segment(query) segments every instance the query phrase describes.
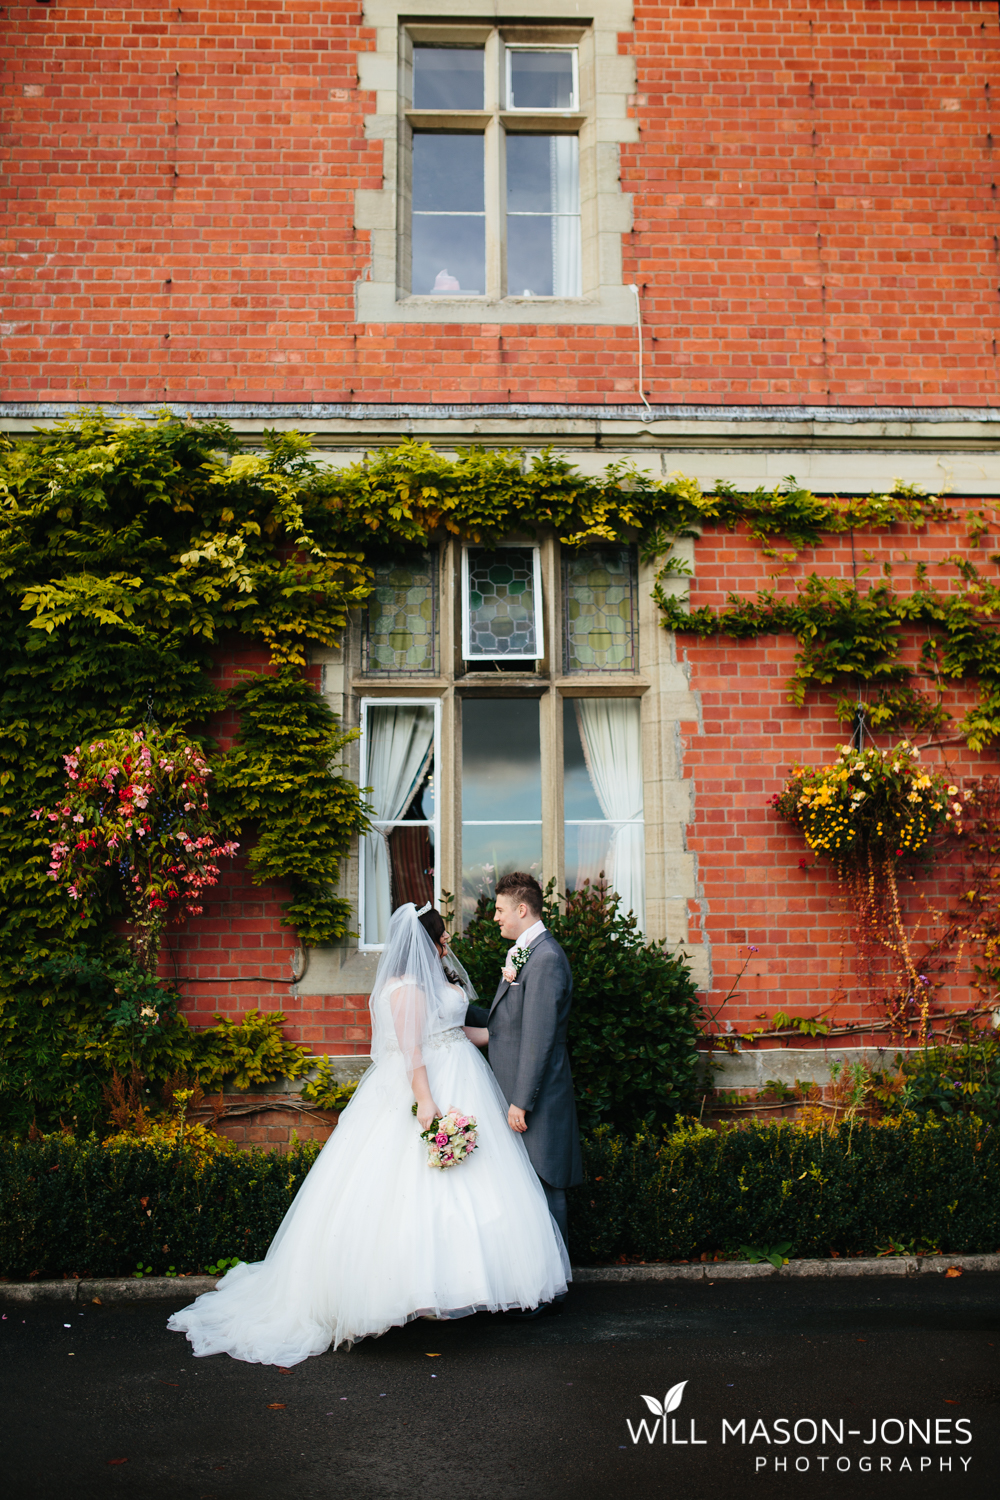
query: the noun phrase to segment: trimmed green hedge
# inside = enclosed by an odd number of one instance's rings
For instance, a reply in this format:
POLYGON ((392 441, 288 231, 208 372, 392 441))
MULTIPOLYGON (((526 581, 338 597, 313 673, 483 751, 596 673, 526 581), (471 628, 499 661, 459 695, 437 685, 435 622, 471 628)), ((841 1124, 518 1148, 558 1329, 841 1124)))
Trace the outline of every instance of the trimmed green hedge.
POLYGON ((100 1276, 131 1275, 140 1261, 158 1275, 173 1266, 179 1271, 197 1271, 226 1258, 262 1259, 283 1216, 320 1149, 316 1144, 301 1145, 286 1155, 257 1151, 204 1153, 190 1147, 148 1145, 138 1140, 109 1146, 52 1135, 36 1142, 0 1144, 0 1274, 14 1280, 67 1273, 100 1276))
MULTIPOLYGON (((571 1192, 570 1229, 573 1258, 577 1264, 613 1261, 623 1256, 650 1261, 691 1258, 701 1253, 790 1244, 794 1256, 871 1255, 888 1247, 963 1252, 997 1251, 1000 1241, 1000 1132, 974 1118, 843 1125, 833 1130, 754 1124, 718 1132, 687 1126, 668 1136, 625 1138, 600 1130, 583 1142, 587 1182, 571 1192)), ((260 1259, 319 1149, 306 1144, 285 1155, 248 1151, 205 1153, 136 1141, 108 1146, 59 1136, 33 1142, 0 1144, 0 1275, 16 1281, 36 1275, 130 1275, 140 1261, 155 1273, 201 1270, 223 1258, 260 1259)))
POLYGON ((911 1116, 881 1124, 843 1123, 834 1129, 807 1129, 791 1124, 755 1124, 717 1132, 687 1127, 665 1138, 641 1137, 628 1141, 600 1130, 583 1144, 587 1184, 574 1192, 570 1234, 576 1263, 609 1261, 624 1256, 649 1261, 689 1258, 706 1252, 789 1243, 794 1256, 873 1255, 890 1246, 971 1253, 996 1251, 1000 1245, 1000 1132, 974 1117, 917 1120, 911 1116))

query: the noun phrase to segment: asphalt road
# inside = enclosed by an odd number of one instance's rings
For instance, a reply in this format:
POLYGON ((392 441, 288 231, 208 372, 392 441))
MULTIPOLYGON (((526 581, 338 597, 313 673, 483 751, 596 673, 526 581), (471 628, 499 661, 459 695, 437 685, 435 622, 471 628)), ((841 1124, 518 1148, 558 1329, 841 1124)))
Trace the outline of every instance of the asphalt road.
POLYGON ((484 1315, 444 1324, 421 1322, 283 1372, 221 1358, 194 1360, 184 1339, 163 1326, 174 1304, 156 1303, 64 1309, 55 1304, 7 1305, 0 1327, 0 1487, 5 1500, 274 1500, 647 1500, 729 1500, 733 1497, 915 1496, 994 1500, 1000 1488, 1000 1278, 967 1274, 956 1280, 928 1277, 825 1282, 676 1283, 578 1286, 564 1314, 525 1324, 484 1315), (662 1399, 682 1381, 667 1436, 642 1394, 662 1399))

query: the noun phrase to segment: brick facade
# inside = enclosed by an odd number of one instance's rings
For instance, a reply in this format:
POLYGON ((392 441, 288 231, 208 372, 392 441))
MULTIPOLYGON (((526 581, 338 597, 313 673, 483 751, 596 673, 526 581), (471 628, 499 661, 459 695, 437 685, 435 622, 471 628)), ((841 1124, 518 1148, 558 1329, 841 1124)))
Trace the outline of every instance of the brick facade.
MULTIPOLYGON (((435 443, 554 444, 591 471, 624 456, 655 472, 771 483, 792 472, 824 494, 884 488, 897 472, 974 506, 1000 495, 995 428, 998 253, 991 102, 1000 29, 994 0, 662 0, 638 1, 618 55, 635 59, 637 91, 622 104, 638 138, 615 149, 633 226, 621 234, 623 283, 641 287, 646 384, 657 422, 639 422, 635 326, 356 322, 356 286, 371 275, 371 232, 357 227, 355 193, 384 191, 383 144, 365 128, 377 112, 376 90, 359 88, 359 55, 375 52, 377 34, 355 3, 76 5, 9 5, 4 90, 9 124, 5 424, 12 431, 90 402, 145 412, 162 403, 233 418, 250 444, 266 425, 298 426, 351 455, 410 431, 435 443)), ((846 736, 824 703, 797 710, 785 701, 795 643, 781 640, 678 642, 677 660, 689 676, 672 784, 690 786, 689 822, 663 857, 693 869, 685 943, 718 1004, 748 942, 761 950, 726 1018, 742 1029, 762 1011, 824 1009, 844 982, 836 1020, 862 1019, 832 880, 798 869, 804 849, 764 805, 793 761, 826 759, 846 736)), ((279 923, 283 891, 253 887, 239 858, 197 924, 172 935, 164 961, 197 1025, 256 1006, 287 1013, 290 1037, 348 1060, 367 1051, 367 994, 301 983, 296 937, 279 923)), ((897 585, 912 575, 904 557, 935 563, 966 542, 964 531, 928 527, 808 551, 777 580, 781 589, 813 570, 841 577, 894 562, 897 585)), ((773 564, 743 538, 708 532, 695 546, 694 605, 769 586, 773 564)), ((264 659, 231 641, 217 659, 220 684, 264 659)), ((954 778, 997 766, 954 745, 947 751, 954 778)), ((264 1140, 283 1128, 271 1117, 253 1126, 264 1140)), ((234 725, 211 726, 224 745, 234 725)))
MULTIPOLYGON (((515 324, 369 326, 355 322, 355 284, 369 275, 369 231, 354 228, 354 190, 382 188, 382 142, 365 138, 376 92, 359 90, 357 57, 375 46, 356 4, 244 3, 85 5, 57 1, 8 6, 5 87, 9 126, 7 393, 23 400, 630 402, 637 392, 634 329, 515 324)), ((621 148, 621 188, 633 198, 634 228, 623 236, 623 279, 643 288, 648 392, 654 402, 928 405, 989 402, 996 385, 997 262, 990 82, 999 38, 994 0, 735 0, 640 3, 618 49, 636 60, 639 92, 627 103, 639 140, 621 148)))

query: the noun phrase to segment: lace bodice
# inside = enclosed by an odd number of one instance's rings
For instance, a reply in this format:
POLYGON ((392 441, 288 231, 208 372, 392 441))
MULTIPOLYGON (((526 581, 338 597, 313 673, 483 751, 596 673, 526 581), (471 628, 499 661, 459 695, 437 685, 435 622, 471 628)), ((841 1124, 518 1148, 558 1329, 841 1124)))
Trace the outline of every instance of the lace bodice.
MULTIPOLYGON (((438 991, 438 1004, 422 1029, 420 1045, 425 1048, 447 1047, 466 1040, 463 1027, 468 1005, 467 995, 460 986, 448 984, 438 991)), ((377 1000, 380 1019, 384 1022, 385 1052, 395 1056, 404 1049, 400 1047, 392 1015, 393 995, 405 986, 413 984, 408 976, 402 976, 389 984, 377 1000)))

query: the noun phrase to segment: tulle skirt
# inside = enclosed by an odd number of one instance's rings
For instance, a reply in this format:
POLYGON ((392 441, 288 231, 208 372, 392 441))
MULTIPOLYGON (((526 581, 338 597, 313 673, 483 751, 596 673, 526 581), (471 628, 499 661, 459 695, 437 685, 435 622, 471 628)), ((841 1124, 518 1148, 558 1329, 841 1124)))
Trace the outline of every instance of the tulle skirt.
POLYGON ((453 1107, 478 1118, 478 1147, 466 1161, 445 1170, 430 1168, 412 1109, 413 1099, 401 1057, 371 1067, 296 1196, 262 1262, 237 1265, 213 1290, 170 1318, 167 1327, 186 1334, 196 1356, 224 1353, 245 1361, 286 1366, 427 1314, 453 1318, 476 1312, 532 1308, 565 1292, 570 1273, 566 1251, 520 1137, 508 1128, 506 1102, 487 1063, 459 1029, 440 1037, 423 1052, 434 1099, 443 1111, 453 1107))

